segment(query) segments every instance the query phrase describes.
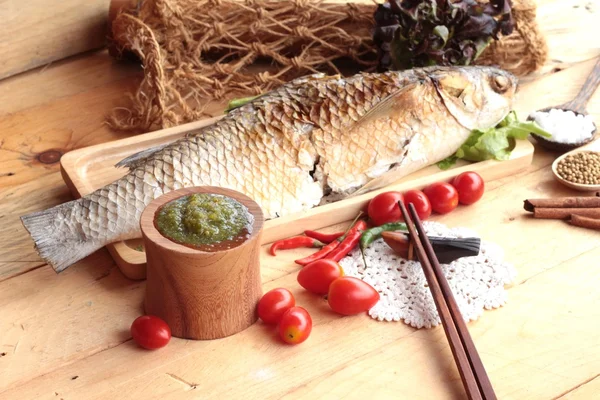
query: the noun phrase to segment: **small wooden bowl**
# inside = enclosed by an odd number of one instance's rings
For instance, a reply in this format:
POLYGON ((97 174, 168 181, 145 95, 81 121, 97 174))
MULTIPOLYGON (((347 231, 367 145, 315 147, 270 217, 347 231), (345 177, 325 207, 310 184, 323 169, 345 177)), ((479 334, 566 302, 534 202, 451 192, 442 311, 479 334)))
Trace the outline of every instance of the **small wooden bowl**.
MULTIPOLYGON (((597 129, 594 129, 590 138, 578 143, 562 143, 550 140, 541 136, 531 133, 531 137, 532 135, 538 144, 544 148, 548 150, 564 153, 578 148, 587 144, 593 141, 597 133, 597 129)), ((537 111, 543 112, 547 112, 552 109, 562 109, 565 111, 573 111, 577 115, 584 115, 577 111, 572 110, 564 109, 560 107, 549 107, 537 111)), ((529 121, 534 121, 530 116, 526 119, 529 121)))
POLYGON ((567 153, 562 155, 555 160, 552 165, 552 171, 555 177, 559 182, 568 187, 580 191, 600 191, 600 185, 594 185, 582 184, 571 182, 567 180, 560 176, 557 170, 558 164, 561 160, 570 155, 581 152, 599 152, 589 149, 578 149, 567 153))
POLYGON ((257 321, 256 306, 262 294, 259 259, 261 239, 264 217, 262 211, 256 202, 241 193, 227 189, 207 186, 181 189, 170 192, 152 201, 143 211, 140 222, 147 259, 147 278, 145 298, 145 310, 147 314, 159 316, 170 326, 173 336, 190 339, 212 339, 221 338, 240 332, 257 321), (206 252, 181 245, 166 238, 156 228, 154 222, 156 213, 161 206, 175 199, 194 193, 207 193, 228 196, 242 203, 254 217, 251 236, 240 245, 231 249, 213 252, 206 252))

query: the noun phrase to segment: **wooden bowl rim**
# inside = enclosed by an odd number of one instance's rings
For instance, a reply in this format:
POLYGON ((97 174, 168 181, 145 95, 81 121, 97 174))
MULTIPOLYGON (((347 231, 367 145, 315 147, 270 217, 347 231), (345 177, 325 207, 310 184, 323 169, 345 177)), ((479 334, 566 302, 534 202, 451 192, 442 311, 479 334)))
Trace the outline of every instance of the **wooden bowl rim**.
POLYGON ((569 155, 582 152, 589 152, 600 153, 599 151, 590 150, 586 149, 576 149, 562 155, 555 159, 552 164, 551 168, 553 174, 558 181, 566 186, 577 190, 584 191, 596 191, 600 189, 600 184, 597 185, 581 184, 569 181, 560 176, 557 171, 557 166, 560 161, 569 155))
POLYGON ((199 186, 177 189, 166 193, 153 200, 143 211, 140 220, 140 227, 144 236, 149 240, 161 247, 170 251, 192 255, 217 255, 229 252, 234 251, 248 245, 262 231, 264 223, 264 215, 259 205, 252 199, 243 193, 230 189, 212 186, 199 186), (229 249, 207 252, 180 244, 162 235, 156 228, 154 224, 155 215, 159 208, 165 204, 181 197, 197 193, 204 193, 222 195, 230 197, 246 206, 249 212, 254 218, 252 225, 252 232, 248 238, 242 243, 229 249))

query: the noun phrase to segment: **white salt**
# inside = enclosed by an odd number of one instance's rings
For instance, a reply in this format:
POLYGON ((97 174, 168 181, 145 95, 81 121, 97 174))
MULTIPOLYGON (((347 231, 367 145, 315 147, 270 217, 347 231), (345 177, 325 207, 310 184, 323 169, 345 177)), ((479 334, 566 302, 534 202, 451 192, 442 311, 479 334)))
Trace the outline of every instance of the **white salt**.
POLYGON ((547 138, 555 142, 571 144, 580 143, 590 138, 595 130, 595 126, 592 117, 588 115, 577 114, 572 111, 567 111, 559 109, 550 109, 549 111, 539 112, 541 111, 533 112, 530 116, 540 127, 552 135, 552 138, 547 138))

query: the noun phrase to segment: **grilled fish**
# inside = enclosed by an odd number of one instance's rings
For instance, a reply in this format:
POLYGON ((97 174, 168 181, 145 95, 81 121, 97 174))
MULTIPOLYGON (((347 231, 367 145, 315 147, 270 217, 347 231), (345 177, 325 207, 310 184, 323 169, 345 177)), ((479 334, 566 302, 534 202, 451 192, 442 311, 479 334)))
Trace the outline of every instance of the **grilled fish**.
POLYGON ((405 71, 376 74, 360 74, 347 78, 318 74, 297 79, 232 111, 220 120, 168 145, 143 151, 120 162, 117 167, 128 167, 130 172, 122 178, 80 199, 22 217, 22 222, 30 234, 41 257, 58 272, 109 243, 141 236, 139 222, 144 207, 163 193, 183 187, 207 185, 225 187, 245 193, 259 203, 268 219, 308 209, 328 200, 344 198, 385 186, 414 171, 450 156, 465 142, 472 129, 484 129, 497 125, 511 109, 517 81, 513 75, 498 69, 487 67, 430 67, 405 71))

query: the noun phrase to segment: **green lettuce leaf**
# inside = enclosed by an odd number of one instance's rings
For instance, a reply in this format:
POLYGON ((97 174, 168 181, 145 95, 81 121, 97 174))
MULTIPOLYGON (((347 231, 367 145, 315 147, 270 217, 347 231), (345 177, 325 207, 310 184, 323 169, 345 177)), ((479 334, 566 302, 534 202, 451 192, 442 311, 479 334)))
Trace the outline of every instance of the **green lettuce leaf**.
POLYGON ((535 122, 523 122, 519 121, 515 112, 512 111, 495 127, 484 130, 473 130, 470 136, 461 147, 457 150, 455 154, 437 163, 438 167, 444 170, 448 169, 454 165, 458 159, 463 159, 468 161, 477 162, 490 159, 501 160, 506 160, 510 158, 511 152, 515 145, 515 140, 525 140, 531 132, 543 137, 551 137, 551 135, 538 126, 535 122))
POLYGON ((437 165, 440 169, 445 170, 446 170, 454 166, 458 158, 454 155, 443 160, 438 162, 437 165))

